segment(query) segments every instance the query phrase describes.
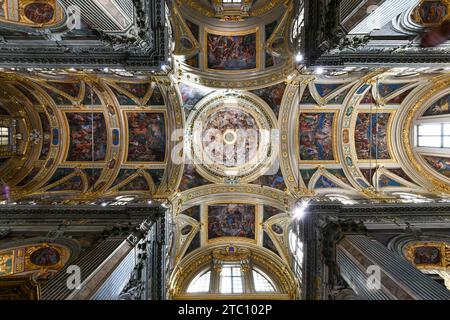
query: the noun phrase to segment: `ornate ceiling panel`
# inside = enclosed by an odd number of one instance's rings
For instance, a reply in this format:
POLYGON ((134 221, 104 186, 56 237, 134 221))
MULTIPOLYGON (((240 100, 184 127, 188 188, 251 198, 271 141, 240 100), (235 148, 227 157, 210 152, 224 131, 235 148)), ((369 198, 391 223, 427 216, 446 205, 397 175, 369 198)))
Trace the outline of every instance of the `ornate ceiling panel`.
POLYGON ((168 56, 167 39, 167 31, 165 27, 165 0, 140 1, 125 0, 119 1, 92 0, 88 5, 85 1, 74 0, 52 1, 19 0, 3 0, 0 7, 0 30, 2 46, 0 53, 0 66, 31 67, 70 68, 74 66, 81 68, 95 68, 102 69, 106 67, 134 70, 156 70, 167 63, 168 56))

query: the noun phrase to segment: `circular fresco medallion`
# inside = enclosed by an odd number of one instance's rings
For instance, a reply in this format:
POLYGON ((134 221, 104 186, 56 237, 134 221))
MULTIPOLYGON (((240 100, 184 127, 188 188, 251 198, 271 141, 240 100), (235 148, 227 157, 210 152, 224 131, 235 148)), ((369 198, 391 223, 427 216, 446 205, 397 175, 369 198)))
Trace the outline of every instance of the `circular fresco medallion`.
POLYGON ((188 153, 198 169, 199 173, 209 180, 217 183, 226 182, 248 182, 262 174, 270 167, 275 155, 271 146, 272 134, 277 120, 265 102, 250 94, 230 93, 219 92, 208 96, 195 107, 196 111, 189 116, 187 134, 190 138, 187 142, 188 153))
POLYGON ((271 226, 272 230, 277 234, 282 234, 283 232, 283 228, 280 226, 276 224, 275 224, 271 226))
POLYGON ((42 24, 49 23, 54 17, 55 13, 54 9, 52 5, 46 3, 42 3, 38 2, 39 3, 32 3, 25 6, 24 11, 26 18, 33 22, 37 24, 42 24))
POLYGON ((184 226, 181 230, 181 234, 184 236, 189 234, 192 230, 193 229, 191 225, 188 225, 184 226))
POLYGON ((30 256, 30 262, 35 265, 40 266, 51 266, 57 264, 60 260, 60 256, 59 252, 55 249, 51 247, 42 247, 32 252, 30 256))
POLYGON ((228 106, 225 104, 219 109, 214 111, 207 119, 203 128, 202 137, 203 149, 205 154, 212 162, 231 168, 242 165, 256 157, 259 145, 259 136, 258 127, 255 118, 249 113, 237 106, 228 106))

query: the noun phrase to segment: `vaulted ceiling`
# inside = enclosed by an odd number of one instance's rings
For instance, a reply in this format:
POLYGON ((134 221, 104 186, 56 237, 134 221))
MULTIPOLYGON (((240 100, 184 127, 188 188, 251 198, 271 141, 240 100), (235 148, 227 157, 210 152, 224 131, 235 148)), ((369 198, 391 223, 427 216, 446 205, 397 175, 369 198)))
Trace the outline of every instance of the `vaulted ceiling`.
MULTIPOLYGON (((0 175, 5 203, 38 204, 126 204, 130 202, 160 200, 171 209, 175 226, 174 255, 178 262, 197 248, 239 243, 262 248, 281 263, 289 263, 288 242, 289 212, 300 198, 344 203, 373 202, 387 203, 406 202, 449 201, 450 181, 450 155, 447 148, 417 148, 417 125, 425 123, 445 123, 449 121, 450 71, 437 61, 441 55, 435 52, 433 63, 417 66, 415 56, 426 54, 418 46, 422 24, 416 20, 415 5, 408 9, 411 15, 400 14, 377 31, 369 30, 364 43, 327 44, 327 50, 320 46, 309 47, 307 10, 316 10, 293 1, 245 1, 239 6, 226 7, 221 1, 174 1, 169 3, 170 19, 166 31, 162 3, 155 0, 146 8, 139 0, 132 3, 151 17, 145 23, 132 14, 107 20, 97 19, 82 12, 82 29, 57 31, 67 18, 54 1, 44 8, 47 15, 36 16, 36 10, 26 9, 19 18, 0 14, 0 31, 6 42, 0 51, 0 121, 14 130, 15 149, 0 150, 1 160, 0 175), (388 41, 384 44, 393 55, 387 58, 378 41, 388 29, 391 41, 401 37, 411 40, 404 52, 388 41), (361 61, 365 53, 385 60, 365 65, 361 61), (393 65, 393 56, 402 55, 399 66, 393 65), (102 29, 100 22, 122 30, 102 29), (44 21, 51 11, 55 16, 44 21), (232 214, 234 221, 225 219, 232 214)), ((353 30, 365 19, 363 15, 352 19, 353 30)), ((99 1, 93 1, 101 12, 111 12, 99 1)), ((65 6, 80 2, 60 1, 65 6)), ((11 2, 5 1, 2 8, 8 9, 11 2)))

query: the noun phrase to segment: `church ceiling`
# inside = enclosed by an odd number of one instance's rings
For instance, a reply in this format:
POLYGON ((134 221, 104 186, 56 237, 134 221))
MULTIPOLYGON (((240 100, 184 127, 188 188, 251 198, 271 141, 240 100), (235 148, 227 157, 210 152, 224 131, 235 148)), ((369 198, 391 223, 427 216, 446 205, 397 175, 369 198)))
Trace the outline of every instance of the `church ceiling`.
POLYGON ((160 0, 143 1, 121 0, 102 1, 94 0, 87 2, 76 0, 47 1, 25 0, 1 0, 0 5, 0 30, 2 47, 0 51, 0 66, 7 66, 13 64, 18 67, 49 67, 70 68, 75 65, 81 68, 109 68, 141 70, 157 70, 163 65, 167 64, 168 52, 166 45, 167 33, 165 27, 164 1, 160 0))
MULTIPOLYGON (((134 47, 136 42, 112 40, 94 26, 97 21, 84 20, 82 29, 61 34, 61 50, 67 49, 71 58, 77 53, 70 46, 72 41, 84 40, 95 48, 79 54, 79 60, 62 60, 60 68, 46 68, 45 64, 28 68, 8 66, 0 70, 0 127, 10 127, 15 149, 0 148, 0 173, 4 203, 124 205, 135 202, 162 201, 171 212, 175 230, 173 251, 177 261, 181 261, 196 250, 237 243, 262 250, 284 264, 289 264, 288 244, 290 212, 297 201, 302 198, 325 202, 336 201, 347 204, 371 201, 381 203, 447 201, 450 190, 450 156, 446 148, 417 147, 419 125, 449 122, 450 70, 436 66, 394 68, 387 65, 318 68, 307 67, 296 61, 296 49, 292 33, 299 8, 289 1, 246 1, 235 11, 220 7, 217 1, 174 1, 170 7, 171 64, 166 66, 165 32, 157 28, 151 32, 155 38, 144 46, 145 55, 134 47), (104 41, 115 43, 104 47, 104 41)), ((49 7, 32 6, 35 20, 47 17, 49 25, 32 25, 31 13, 11 22, 8 15, 0 24, 7 40, 15 38, 26 48, 26 28, 42 31, 29 34, 34 44, 51 42, 43 36, 43 31, 62 23, 55 2, 52 19, 49 7), (5 25, 15 25, 14 33, 5 25)), ((450 132, 442 135, 442 144, 450 143, 450 132)), ((10 2, 5 0, 2 7, 8 9, 10 2)), ((161 1, 149 1, 154 7, 161 1)), ((60 1, 67 4, 78 1, 60 1)))
POLYGON ((171 144, 169 140, 169 129, 176 128, 174 113, 167 109, 166 98, 170 91, 161 79, 154 77, 145 77, 137 81, 114 77, 80 76, 67 76, 51 77, 4 74, 2 80, 7 88, 22 89, 13 96, 27 109, 32 120, 27 127, 30 133, 35 133, 36 137, 25 131, 30 140, 34 139, 33 148, 23 154, 24 162, 22 167, 13 161, 6 162, 11 166, 3 171, 9 173, 1 177, 11 185, 13 197, 28 198, 42 194, 96 200, 101 194, 107 197, 131 192, 151 198, 168 178, 165 170, 168 166, 171 144))

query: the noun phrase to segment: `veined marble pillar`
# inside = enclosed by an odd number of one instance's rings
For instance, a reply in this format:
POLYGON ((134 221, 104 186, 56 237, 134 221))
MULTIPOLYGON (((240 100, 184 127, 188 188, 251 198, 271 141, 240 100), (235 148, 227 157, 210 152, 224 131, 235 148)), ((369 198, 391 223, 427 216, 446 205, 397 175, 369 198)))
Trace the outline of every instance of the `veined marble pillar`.
POLYGON ((336 246, 336 260, 341 275, 353 290, 362 298, 370 300, 450 300, 450 291, 428 277, 406 260, 377 241, 363 235, 346 235, 343 239, 338 242, 336 246), (377 279, 379 279, 379 286, 377 286, 377 279))

